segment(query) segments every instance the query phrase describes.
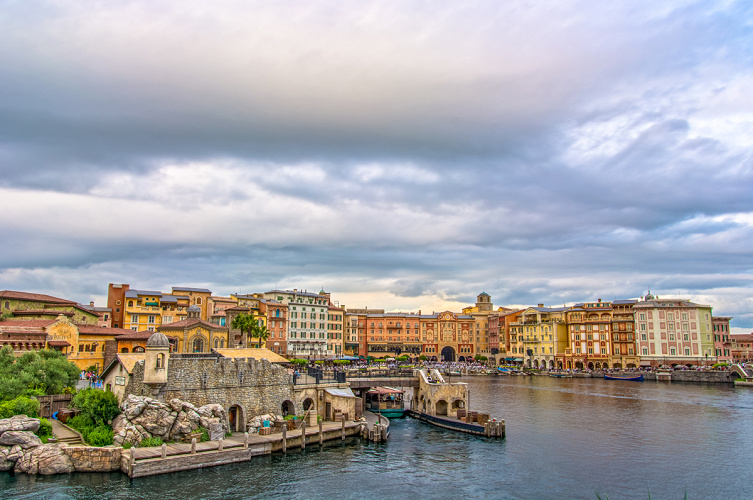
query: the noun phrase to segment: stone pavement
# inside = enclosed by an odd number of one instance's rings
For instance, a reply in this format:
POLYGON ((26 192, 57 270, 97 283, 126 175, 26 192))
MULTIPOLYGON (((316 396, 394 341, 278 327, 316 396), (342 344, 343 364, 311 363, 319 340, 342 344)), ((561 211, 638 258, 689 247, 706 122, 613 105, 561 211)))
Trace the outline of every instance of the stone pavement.
POLYGON ((58 442, 70 444, 82 444, 81 438, 78 434, 62 424, 62 423, 55 419, 48 419, 52 426, 53 434, 58 438, 58 442))

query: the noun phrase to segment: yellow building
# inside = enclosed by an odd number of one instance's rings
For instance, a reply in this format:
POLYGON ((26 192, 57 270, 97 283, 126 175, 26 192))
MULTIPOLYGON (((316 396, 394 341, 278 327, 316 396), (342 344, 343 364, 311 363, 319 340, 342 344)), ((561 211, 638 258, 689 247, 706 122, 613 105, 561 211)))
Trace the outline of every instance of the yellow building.
POLYGON ((176 347, 176 353, 205 353, 215 349, 234 347, 229 344, 228 328, 207 322, 199 318, 200 310, 198 306, 192 305, 187 310, 189 317, 181 321, 162 325, 158 331, 169 337, 177 338, 176 347))
POLYGON ((511 334, 518 338, 515 346, 522 355, 518 354, 523 360, 524 367, 543 369, 555 369, 556 356, 565 352, 567 344, 567 334, 565 322, 565 313, 568 307, 554 308, 549 308, 540 303, 538 307, 529 307, 522 312, 516 321, 511 323, 511 334))
POLYGON ((463 309, 463 315, 472 316, 475 322, 471 337, 471 341, 474 346, 473 350, 476 354, 490 356, 491 352, 489 338, 488 316, 494 312, 490 296, 487 293, 483 292, 477 296, 477 301, 475 306, 467 307, 463 309))
POLYGON ((124 292, 125 309, 124 320, 124 327, 136 331, 156 331, 161 325, 178 322, 186 319, 189 305, 199 307, 199 318, 207 322, 211 292, 206 289, 179 287, 172 287, 172 293, 163 293, 159 291, 139 290, 133 290, 129 289, 124 292))
POLYGON ((104 369, 105 353, 105 342, 116 340, 118 336, 129 333, 129 330, 102 327, 90 325, 82 325, 73 323, 66 316, 60 316, 45 328, 48 336, 47 345, 48 347, 57 349, 67 355, 69 361, 74 362, 82 371, 94 366, 96 373, 104 369))

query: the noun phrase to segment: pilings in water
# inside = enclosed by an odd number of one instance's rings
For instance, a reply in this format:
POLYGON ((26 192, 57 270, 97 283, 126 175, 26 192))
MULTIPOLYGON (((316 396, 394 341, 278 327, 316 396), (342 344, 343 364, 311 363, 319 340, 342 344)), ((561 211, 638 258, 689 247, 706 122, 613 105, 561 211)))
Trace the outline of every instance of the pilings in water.
POLYGON ((484 424, 484 437, 499 437, 504 438, 506 430, 505 427, 505 420, 504 419, 497 421, 489 421, 484 424))

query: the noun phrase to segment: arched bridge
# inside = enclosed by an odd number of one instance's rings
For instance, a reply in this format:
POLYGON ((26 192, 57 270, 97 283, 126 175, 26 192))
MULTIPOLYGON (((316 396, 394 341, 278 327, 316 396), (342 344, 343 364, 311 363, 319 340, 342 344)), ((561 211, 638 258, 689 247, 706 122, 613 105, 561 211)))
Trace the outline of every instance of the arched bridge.
POLYGON ((737 374, 743 379, 747 381, 753 381, 753 371, 749 368, 744 368, 738 364, 734 364, 729 368, 732 372, 737 374))

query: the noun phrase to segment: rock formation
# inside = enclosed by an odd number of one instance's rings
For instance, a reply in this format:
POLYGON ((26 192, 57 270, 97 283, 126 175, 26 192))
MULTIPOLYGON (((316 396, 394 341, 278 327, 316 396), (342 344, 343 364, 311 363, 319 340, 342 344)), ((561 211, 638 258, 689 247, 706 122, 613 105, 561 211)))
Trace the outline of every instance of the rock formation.
POLYGON ((226 412, 222 406, 217 404, 210 404, 197 408, 193 405, 175 398, 166 404, 148 397, 129 395, 121 405, 122 414, 114 419, 112 424, 114 436, 113 441, 115 445, 121 446, 125 443, 137 446, 142 440, 151 437, 157 437, 166 442, 171 441, 179 441, 185 436, 197 431, 199 426, 209 429, 212 423, 220 423, 226 433, 229 428, 226 412))
POLYGON ((71 459, 58 444, 42 444, 41 440, 33 433, 39 429, 40 423, 39 419, 30 418, 24 415, 20 415, 7 419, 0 419, 0 471, 11 471, 38 474, 48 474, 69 473, 75 470, 71 459))

